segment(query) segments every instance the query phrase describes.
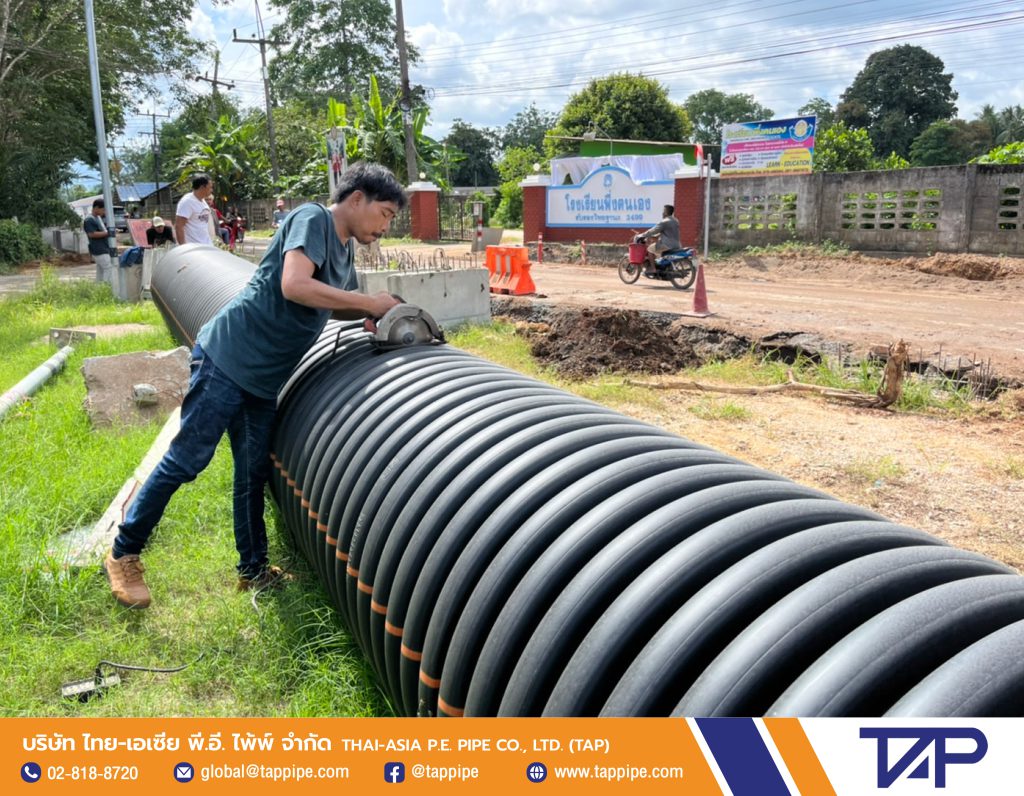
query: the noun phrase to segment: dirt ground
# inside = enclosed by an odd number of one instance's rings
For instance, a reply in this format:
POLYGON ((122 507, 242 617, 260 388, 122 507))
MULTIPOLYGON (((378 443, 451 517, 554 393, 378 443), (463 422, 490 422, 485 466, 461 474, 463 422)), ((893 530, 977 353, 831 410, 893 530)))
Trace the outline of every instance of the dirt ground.
MULTIPOLYGON (((545 263, 532 271, 544 304, 553 306, 546 323, 533 327, 534 353, 572 378, 612 369, 650 374, 645 381, 671 380, 669 374, 700 359, 691 348, 673 344, 673 326, 683 322, 753 338, 781 331, 808 332, 865 351, 901 337, 926 354, 990 360, 996 374, 1009 379, 1024 378, 1024 262, 1006 258, 941 255, 923 259, 880 259, 854 255, 845 258, 797 257, 737 257, 711 263, 707 268, 709 302, 716 316, 706 319, 685 318, 666 326, 630 310, 681 312, 692 308, 692 292, 681 292, 661 283, 624 285, 611 268, 545 263), (581 312, 558 311, 567 305, 584 308, 581 312)), ((847 407, 812 396, 781 395, 741 396, 659 390, 660 408, 632 404, 619 408, 631 415, 877 512, 896 522, 931 532, 955 545, 994 557, 1024 572, 1024 390, 1013 390, 965 417, 918 415, 847 407)))
MULTIPOLYGON (((772 256, 738 256, 705 264, 708 301, 714 317, 687 322, 755 338, 782 331, 812 333, 865 351, 903 338, 917 357, 990 363, 995 374, 1024 381, 1024 263, 1021 259, 941 254, 926 258, 884 259, 855 254, 846 257, 772 256)), ((679 291, 664 282, 642 280, 633 286, 621 283, 614 268, 546 263, 534 265, 531 271, 539 293, 555 303, 680 313, 692 309, 693 291, 679 291)))

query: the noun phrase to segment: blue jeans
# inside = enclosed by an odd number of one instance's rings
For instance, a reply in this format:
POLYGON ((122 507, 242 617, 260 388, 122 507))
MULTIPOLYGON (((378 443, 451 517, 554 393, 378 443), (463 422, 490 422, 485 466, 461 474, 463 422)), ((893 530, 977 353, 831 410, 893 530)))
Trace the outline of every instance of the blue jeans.
POLYGON ((182 484, 192 481, 210 462, 225 431, 229 434, 234 462, 233 517, 236 546, 240 559, 238 570, 242 577, 254 577, 267 565, 267 537, 264 519, 264 488, 270 473, 269 451, 277 401, 260 397, 242 389, 223 373, 197 344, 193 350, 189 388, 182 405, 181 425, 167 452, 146 481, 130 508, 113 545, 115 557, 142 551, 172 496, 182 484))

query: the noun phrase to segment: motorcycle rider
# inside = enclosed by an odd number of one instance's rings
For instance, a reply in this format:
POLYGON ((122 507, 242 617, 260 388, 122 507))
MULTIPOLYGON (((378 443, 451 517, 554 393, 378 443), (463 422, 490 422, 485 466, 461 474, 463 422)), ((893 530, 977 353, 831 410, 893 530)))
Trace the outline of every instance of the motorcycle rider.
POLYGON ((645 273, 650 274, 656 270, 655 260, 668 251, 673 251, 681 248, 680 242, 679 223, 674 214, 674 205, 664 205, 662 219, 654 226, 648 230, 636 236, 636 242, 644 242, 649 238, 656 239, 648 246, 645 273))

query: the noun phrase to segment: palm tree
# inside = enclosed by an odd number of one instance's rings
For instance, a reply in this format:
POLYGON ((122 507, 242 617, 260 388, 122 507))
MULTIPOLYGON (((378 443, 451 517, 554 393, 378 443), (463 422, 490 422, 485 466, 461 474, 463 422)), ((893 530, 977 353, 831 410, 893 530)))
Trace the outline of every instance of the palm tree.
POLYGON ((219 118, 216 124, 208 135, 192 134, 187 137, 189 146, 178 165, 187 181, 187 175, 204 171, 214 182, 218 198, 224 203, 231 203, 240 199, 247 199, 270 192, 266 154, 257 146, 255 141, 258 131, 251 119, 235 126, 225 114, 219 118))
POLYGON ((1024 107, 1019 105, 1005 107, 998 115, 1000 130, 995 138, 997 144, 1005 144, 1024 140, 1024 107))

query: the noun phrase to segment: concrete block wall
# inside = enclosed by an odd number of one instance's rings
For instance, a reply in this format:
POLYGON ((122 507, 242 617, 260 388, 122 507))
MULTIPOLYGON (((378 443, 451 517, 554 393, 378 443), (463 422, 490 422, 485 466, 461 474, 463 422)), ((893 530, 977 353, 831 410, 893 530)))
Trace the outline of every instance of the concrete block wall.
POLYGON ((947 252, 975 252, 993 254, 1024 254, 1024 166, 968 165, 897 170, 714 180, 711 192, 710 242, 715 246, 763 245, 791 240, 841 242, 854 249, 916 253, 947 252))

